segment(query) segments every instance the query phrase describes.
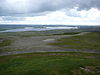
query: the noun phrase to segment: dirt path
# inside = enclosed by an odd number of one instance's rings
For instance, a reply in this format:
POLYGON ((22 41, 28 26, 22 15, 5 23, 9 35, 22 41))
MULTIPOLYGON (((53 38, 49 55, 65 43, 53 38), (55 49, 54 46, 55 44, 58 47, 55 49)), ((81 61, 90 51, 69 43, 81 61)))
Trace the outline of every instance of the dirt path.
POLYGON ((15 42, 14 42, 9 46, 5 47, 5 49, 11 49, 11 51, 8 51, 0 53, 0 56, 7 55, 19 54, 24 53, 39 52, 81 52, 96 53, 100 53, 99 51, 91 50, 84 50, 70 49, 64 49, 54 46, 48 45, 47 43, 56 41, 56 39, 59 39, 65 37, 67 37, 78 36, 83 35, 88 33, 86 32, 83 33, 71 35, 61 35, 47 36, 39 36, 29 37, 17 38, 15 42))

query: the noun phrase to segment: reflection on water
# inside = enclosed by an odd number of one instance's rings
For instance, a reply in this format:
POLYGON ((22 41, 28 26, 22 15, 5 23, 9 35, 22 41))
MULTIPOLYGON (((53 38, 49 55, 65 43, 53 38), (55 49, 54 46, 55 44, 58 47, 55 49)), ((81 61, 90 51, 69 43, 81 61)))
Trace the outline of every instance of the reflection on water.
POLYGON ((30 27, 23 27, 25 28, 13 29, 1 31, 0 32, 16 32, 29 31, 41 31, 50 30, 63 29, 78 29, 78 27, 40 27, 42 28, 38 27, 40 28, 30 27))

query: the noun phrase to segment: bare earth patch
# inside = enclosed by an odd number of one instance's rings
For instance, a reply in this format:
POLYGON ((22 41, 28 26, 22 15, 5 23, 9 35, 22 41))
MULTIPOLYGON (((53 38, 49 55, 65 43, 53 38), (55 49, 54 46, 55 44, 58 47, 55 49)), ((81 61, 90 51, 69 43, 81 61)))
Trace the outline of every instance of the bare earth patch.
POLYGON ((92 51, 93 50, 87 51, 89 50, 84 50, 70 49, 64 49, 57 46, 50 45, 47 43, 51 43, 54 42, 58 39, 66 37, 78 36, 86 34, 86 33, 87 32, 73 35, 60 35, 46 36, 39 36, 25 37, 18 37, 18 36, 14 38, 16 40, 14 41, 13 41, 11 45, 3 47, 0 47, 1 50, 2 48, 2 52, 0 52, 0 55, 6 55, 17 54, 24 53, 39 52, 67 52, 65 51, 70 52, 83 52, 96 53, 100 53, 100 52, 94 50, 92 51))

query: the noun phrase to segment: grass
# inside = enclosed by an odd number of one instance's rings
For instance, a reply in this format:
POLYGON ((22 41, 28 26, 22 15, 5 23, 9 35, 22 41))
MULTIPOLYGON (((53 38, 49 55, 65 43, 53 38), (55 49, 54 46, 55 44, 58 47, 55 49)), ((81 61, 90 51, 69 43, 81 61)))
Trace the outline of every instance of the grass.
POLYGON ((69 37, 65 38, 59 39, 55 42, 54 43, 50 43, 50 45, 53 45, 58 46, 62 48, 71 49, 83 49, 92 50, 90 49, 95 50, 100 50, 100 32, 90 32, 92 33, 88 33, 84 35, 76 36, 71 37, 67 38, 69 37))
POLYGON ((1 39, 4 41, 0 42, 0 47, 2 47, 10 45, 12 42, 12 40, 6 39, 1 39))
POLYGON ((33 31, 19 32, 10 32, 0 33, 0 37, 7 37, 11 36, 20 37, 27 37, 40 36, 46 36, 59 35, 71 35, 79 33, 80 32, 76 32, 72 31, 72 32, 67 30, 67 32, 64 28, 64 30, 54 30, 40 31, 33 31))
POLYGON ((22 54, 6 56, 0 56, 0 75, 100 75, 100 61, 99 59, 100 55, 98 54, 81 53, 69 52, 52 52, 54 53, 50 52, 52 53, 36 53, 22 54))
MULTIPOLYGON (((21 38, 21 39, 25 37, 26 38, 37 36, 41 36, 39 37, 44 36, 48 36, 61 35, 71 35, 80 33, 78 32, 67 32, 64 30, 51 30, 53 31, 49 30, 50 31, 39 31, 35 32, 37 31, 23 32, 12 32, 0 33, 0 40, 5 40, 2 42, 0 42, 0 49, 1 47, 0 52, 4 52, 15 51, 25 51, 21 49, 13 49, 10 47, 11 48, 7 47, 4 48, 4 46, 11 46, 9 45, 13 44, 13 42, 21 38)), ((37 47, 32 48, 34 49, 37 47)))
POLYGON ((80 32, 64 32, 66 33, 58 34, 52 34, 55 35, 72 35, 82 33, 80 32))

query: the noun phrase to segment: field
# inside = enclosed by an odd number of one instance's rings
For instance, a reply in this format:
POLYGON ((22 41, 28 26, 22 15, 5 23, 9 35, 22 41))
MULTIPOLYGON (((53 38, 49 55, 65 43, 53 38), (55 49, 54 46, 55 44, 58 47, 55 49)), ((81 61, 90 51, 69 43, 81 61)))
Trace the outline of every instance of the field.
POLYGON ((79 33, 81 32, 61 33, 56 33, 50 32, 49 34, 45 35, 43 35, 47 32, 42 32, 42 34, 41 35, 39 31, 38 34, 34 32, 22 32, 20 33, 3 33, 5 34, 0 33, 0 55, 1 53, 0 60, 0 75, 100 75, 100 54, 97 52, 100 51, 100 33, 98 32, 85 32, 79 33), (76 52, 72 50, 70 53, 70 49, 76 49, 80 50, 80 52, 76 52), (30 48, 33 52, 32 53, 28 52, 24 53, 26 51, 30 51, 30 48), (83 53, 81 52, 85 50, 87 50, 88 53, 83 53), (17 53, 19 50, 19 52, 23 50, 24 52, 20 53, 22 54, 17 53), (6 52, 10 52, 12 54, 7 54, 6 56, 6 52), (91 50, 94 50, 94 53, 91 53, 91 50), (13 55, 13 50, 16 53, 14 54, 13 55), (4 55, 1 54, 4 53, 4 55), (48 40, 49 38, 49 42, 48 40))
POLYGON ((57 40, 56 42, 50 44, 53 45, 58 46, 63 48, 70 49, 70 48, 73 49, 77 49, 90 50, 100 50, 100 32, 90 32, 92 33, 88 33, 84 35, 77 36, 69 37, 65 37, 57 40))
POLYGON ((1 39, 0 46, 1 49, 0 50, 1 54, 3 52, 20 51, 30 51, 28 50, 39 51, 37 52, 42 51, 48 51, 52 50, 51 51, 60 48, 58 47, 57 47, 50 45, 46 44, 53 41, 44 41, 49 39, 54 40, 64 37, 69 37, 69 35, 72 35, 79 34, 79 32, 69 32, 71 33, 67 32, 66 34, 65 30, 59 31, 58 29, 58 32, 54 31, 48 31, 34 32, 17 32, 9 33, 11 32, 7 33, 0 33, 0 41, 1 39))
POLYGON ((95 54, 91 53, 92 54, 87 53, 83 53, 67 52, 54 52, 52 53, 37 53, 23 54, 17 55, 5 56, 1 56, 0 59, 0 75, 100 75, 100 56, 99 54, 95 54))

